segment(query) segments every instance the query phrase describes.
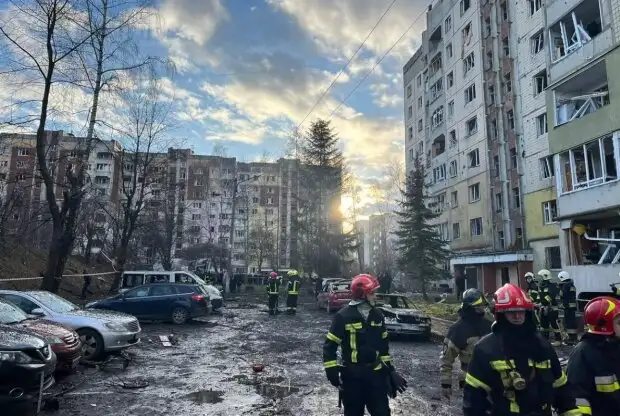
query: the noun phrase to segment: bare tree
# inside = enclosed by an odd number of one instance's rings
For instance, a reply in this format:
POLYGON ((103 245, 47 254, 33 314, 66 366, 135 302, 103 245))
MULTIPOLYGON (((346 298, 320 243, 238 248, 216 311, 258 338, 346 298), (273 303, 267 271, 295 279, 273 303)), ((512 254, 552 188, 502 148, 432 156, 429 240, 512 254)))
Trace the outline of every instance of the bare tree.
MULTIPOLYGON (((120 125, 114 127, 124 148, 120 156, 120 165, 122 170, 121 193, 121 208, 118 216, 120 236, 115 255, 118 270, 123 271, 129 255, 131 242, 148 199, 165 183, 167 173, 165 156, 161 152, 171 144, 168 134, 171 128, 171 102, 162 95, 161 86, 157 79, 151 78, 137 82, 137 88, 122 92, 124 111, 120 125)), ((120 274, 115 277, 112 289, 116 288, 120 282, 120 274)))
POLYGON ((275 243, 276 237, 276 233, 273 226, 269 226, 266 211, 261 218, 258 218, 251 222, 248 238, 248 249, 250 257, 256 259, 256 263, 258 267, 258 272, 262 271, 262 268, 265 261, 269 261, 271 267, 273 268, 275 264, 276 247, 275 243))

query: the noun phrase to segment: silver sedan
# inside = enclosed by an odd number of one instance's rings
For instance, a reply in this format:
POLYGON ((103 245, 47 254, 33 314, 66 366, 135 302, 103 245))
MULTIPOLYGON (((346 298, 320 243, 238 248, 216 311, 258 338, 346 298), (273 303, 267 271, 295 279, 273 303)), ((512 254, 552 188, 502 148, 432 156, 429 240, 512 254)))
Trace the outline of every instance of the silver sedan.
POLYGON ((100 359, 105 353, 117 351, 124 349, 139 342, 139 336, 141 329, 137 319, 130 315, 112 311, 84 309, 61 297, 46 291, 22 291, 0 290, 0 297, 13 303, 23 310, 27 314, 43 317, 51 321, 73 329, 79 334, 83 345, 83 358, 90 361, 100 359))

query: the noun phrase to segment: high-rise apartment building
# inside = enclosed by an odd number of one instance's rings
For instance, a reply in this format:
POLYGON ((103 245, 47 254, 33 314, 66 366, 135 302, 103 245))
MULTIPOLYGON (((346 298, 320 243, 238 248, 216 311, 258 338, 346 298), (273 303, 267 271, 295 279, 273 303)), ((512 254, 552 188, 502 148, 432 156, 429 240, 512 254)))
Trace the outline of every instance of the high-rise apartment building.
POLYGON ((545 24, 543 39, 547 63, 548 85, 546 95, 549 151, 553 156, 549 163, 554 176, 557 195, 554 217, 560 228, 559 241, 562 268, 570 273, 574 280, 581 298, 586 299, 600 293, 609 293, 609 283, 617 282, 620 269, 620 183, 620 71, 620 2, 613 0, 590 1, 586 0, 546 0, 544 4, 545 24))
MULTIPOLYGON (((144 187, 144 206, 141 213, 142 223, 150 224, 137 232, 135 257, 146 263, 154 263, 163 247, 171 259, 181 250, 198 245, 220 248, 221 253, 211 252, 208 256, 216 259, 221 268, 226 266, 226 251, 232 247, 233 273, 254 273, 260 270, 299 268, 297 219, 300 182, 298 176, 300 166, 297 160, 280 159, 272 163, 240 163, 234 158, 193 154, 192 150, 171 148, 164 152, 150 154, 148 164, 140 168, 136 179, 138 188, 144 187)), ((4 232, 29 236, 28 244, 43 249, 49 245, 49 212, 36 161, 36 136, 31 134, 0 134, 0 189, 3 215, 0 224, 4 232)), ((131 154, 122 152, 119 142, 96 140, 88 159, 88 190, 84 203, 85 207, 94 211, 87 216, 92 231, 89 242, 79 231, 75 249, 78 253, 87 246, 104 246, 115 238, 111 215, 118 219, 122 216, 121 204, 126 202, 133 182, 134 162, 144 164, 144 157, 134 159, 131 154)), ((57 181, 73 159, 84 160, 85 139, 59 131, 47 132, 49 143, 48 160, 57 181)), ((62 199, 62 189, 59 185, 55 193, 58 200, 62 199)), ((137 203, 138 192, 132 202, 137 203)))
POLYGON ((516 87, 515 57, 517 49, 512 7, 506 2, 466 0, 439 0, 430 5, 427 14, 427 29, 422 35, 422 45, 404 67, 404 79, 407 171, 411 171, 416 154, 423 159, 426 169, 431 193, 435 200, 434 208, 440 216, 436 221, 438 231, 454 253, 449 263, 454 276, 465 276, 468 287, 479 287, 491 292, 506 282, 516 283, 523 274, 532 269, 532 254, 523 250, 525 238, 523 215, 521 176, 522 164, 522 128, 519 117, 520 105, 516 87))

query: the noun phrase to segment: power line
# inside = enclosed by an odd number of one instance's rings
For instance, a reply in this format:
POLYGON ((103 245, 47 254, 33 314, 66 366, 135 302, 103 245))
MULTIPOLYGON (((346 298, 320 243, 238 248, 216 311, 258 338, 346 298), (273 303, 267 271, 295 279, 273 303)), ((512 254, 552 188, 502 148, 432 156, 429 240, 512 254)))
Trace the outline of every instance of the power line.
POLYGON ((320 103, 325 96, 331 89, 335 84, 340 77, 348 67, 352 61, 357 55, 375 30, 383 19, 395 4, 397 0, 393 0, 392 2, 384 12, 375 24, 362 42, 354 53, 340 70, 331 83, 323 92, 319 98, 297 126, 294 130, 299 130, 299 129, 320 103))
POLYGON ((387 56, 393 49, 406 35, 413 27, 416 23, 427 11, 423 11, 412 23, 405 31, 396 41, 381 57, 359 82, 354 88, 339 104, 330 114, 329 119, 331 119, 335 113, 336 113, 361 85, 374 71, 378 66, 387 56))

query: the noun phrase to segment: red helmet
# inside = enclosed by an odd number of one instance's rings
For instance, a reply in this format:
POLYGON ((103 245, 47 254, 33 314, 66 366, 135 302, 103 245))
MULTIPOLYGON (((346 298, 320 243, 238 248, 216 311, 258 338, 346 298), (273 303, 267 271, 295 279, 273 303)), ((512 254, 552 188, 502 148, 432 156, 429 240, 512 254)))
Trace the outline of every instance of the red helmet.
POLYGON ((614 335, 613 322, 614 318, 620 314, 620 301, 611 297, 598 297, 589 301, 584 310, 584 322, 587 332, 592 334, 607 335, 614 335))
POLYGON ((513 312, 530 310, 534 310, 535 306, 534 304, 527 294, 519 287, 513 284, 506 284, 494 293, 494 312, 496 316, 498 313, 513 312))
POLYGON ((270 277, 271 279, 275 279, 277 278, 277 274, 275 271, 270 273, 270 277))
POLYGON ((366 274, 361 274, 354 277, 351 284, 352 299, 357 300, 365 299, 368 294, 374 291, 380 287, 379 283, 376 278, 370 275, 366 274))

